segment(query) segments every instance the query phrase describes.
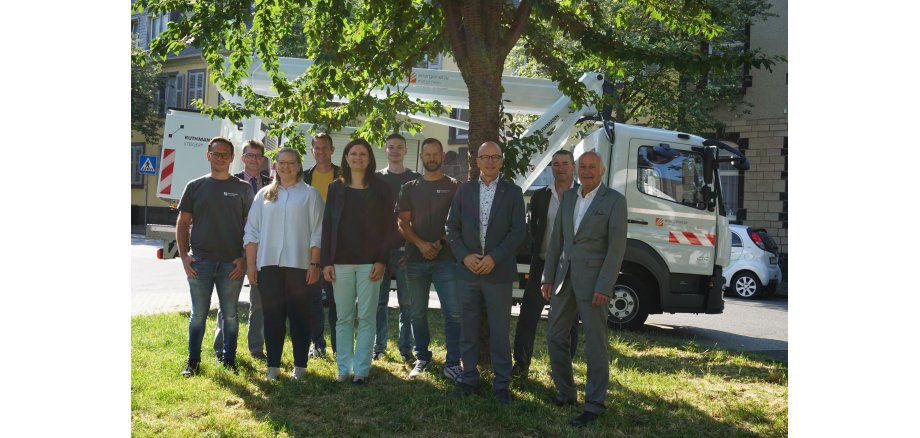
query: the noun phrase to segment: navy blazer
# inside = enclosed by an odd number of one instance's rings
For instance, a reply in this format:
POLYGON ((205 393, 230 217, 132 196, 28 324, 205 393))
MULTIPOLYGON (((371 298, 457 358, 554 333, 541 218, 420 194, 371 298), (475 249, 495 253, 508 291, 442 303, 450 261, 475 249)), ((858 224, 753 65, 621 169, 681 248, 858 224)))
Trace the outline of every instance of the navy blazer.
POLYGON ((472 253, 490 255, 495 262, 495 268, 485 276, 485 281, 491 283, 512 282, 517 281, 516 250, 526 237, 525 210, 522 192, 519 186, 500 178, 490 212, 486 235, 485 248, 481 247, 479 236, 480 228, 479 202, 480 190, 480 180, 478 179, 460 184, 452 202, 445 227, 449 243, 458 263, 457 269, 458 279, 469 281, 478 281, 480 276, 471 272, 463 263, 463 258, 472 253))
MULTIPOLYGON (((548 210, 552 194, 551 187, 548 185, 534 192, 528 207, 530 214, 530 218, 528 226, 531 242, 530 252, 532 257, 539 257, 547 225, 553 226, 547 223, 548 210)), ((575 181, 574 188, 578 188, 579 184, 575 181)))
MULTIPOLYGON (((272 178, 268 175, 264 173, 260 173, 261 183, 262 187, 266 187, 272 182, 272 178)), ((249 183, 249 181, 245 174, 245 171, 233 175, 247 183, 249 183)))
MULTIPOLYGON (((371 252, 375 262, 387 264, 390 250, 396 244, 396 221, 391 209, 395 203, 387 184, 375 178, 369 181, 369 189, 373 197, 379 201, 379 209, 368 209, 365 219, 379 226, 379 239, 367 243, 367 250, 371 252)), ((345 184, 340 180, 336 179, 330 185, 323 217, 323 230, 321 248, 321 266, 329 266, 334 264, 339 230, 345 203, 345 184)))

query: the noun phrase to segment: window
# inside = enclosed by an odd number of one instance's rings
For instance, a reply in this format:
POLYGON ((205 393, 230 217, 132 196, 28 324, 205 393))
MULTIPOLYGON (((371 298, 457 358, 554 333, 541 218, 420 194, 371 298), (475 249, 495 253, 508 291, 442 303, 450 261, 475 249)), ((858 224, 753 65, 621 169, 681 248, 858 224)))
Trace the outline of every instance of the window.
POLYGON ((443 55, 439 54, 435 57, 429 57, 429 55, 425 55, 425 58, 414 66, 415 68, 436 69, 442 69, 442 56, 443 55))
POLYGON ((166 27, 169 22, 169 15, 164 15, 162 16, 150 16, 148 19, 148 30, 147 41, 148 43, 155 38, 166 29, 166 27))
POLYGON ((132 188, 142 188, 144 182, 143 175, 139 171, 138 167, 140 156, 143 155, 144 149, 144 143, 131 143, 131 181, 132 188))
POLYGON ((188 72, 188 98, 186 107, 192 107, 192 102, 197 99, 201 99, 203 101, 205 97, 205 70, 193 70, 188 72))
MULTIPOLYGON (((449 129, 449 135, 448 144, 465 144, 468 140, 468 130, 451 127, 449 129)), ((469 121, 469 109, 453 109, 449 117, 456 120, 469 121)))
POLYGON ((722 193, 722 198, 726 213, 726 217, 731 221, 735 221, 737 212, 740 207, 740 195, 741 177, 738 170, 732 167, 730 163, 720 163, 719 170, 719 174, 722 193))
POLYGON ((702 210, 706 208, 706 203, 701 191, 704 186, 703 176, 702 155, 692 152, 682 151, 671 149, 677 156, 672 158, 655 152, 652 146, 641 146, 638 151, 638 188, 642 193, 702 210))
POLYGON ((734 247, 743 247, 743 243, 742 240, 739 235, 733 232, 732 233, 732 239, 731 246, 734 247))
MULTIPOLYGON (((720 41, 710 44, 706 44, 706 50, 711 55, 733 54, 739 55, 749 51, 750 41, 750 24, 733 32, 724 34, 720 41)), ((743 65, 734 71, 717 74, 710 73, 704 80, 704 85, 715 88, 739 88, 740 92, 744 93, 745 88, 752 86, 749 66, 743 65)))
POLYGON ((139 21, 136 19, 132 19, 131 22, 131 31, 132 41, 137 41, 139 36, 138 34, 139 28, 139 21))
POLYGON ((168 108, 185 108, 184 91, 185 82, 182 74, 172 73, 161 76, 161 83, 157 95, 157 107, 160 115, 165 115, 168 108))

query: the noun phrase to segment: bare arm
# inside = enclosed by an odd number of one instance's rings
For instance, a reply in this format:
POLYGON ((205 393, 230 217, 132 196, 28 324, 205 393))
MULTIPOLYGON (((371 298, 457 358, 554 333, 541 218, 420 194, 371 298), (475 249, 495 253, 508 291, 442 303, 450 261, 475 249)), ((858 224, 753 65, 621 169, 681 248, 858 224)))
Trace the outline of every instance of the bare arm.
POLYGON ((191 264, 194 260, 188 254, 189 247, 190 229, 192 222, 192 214, 188 212, 180 212, 176 227, 176 238, 179 255, 186 273, 189 278, 197 278, 197 272, 192 268, 191 264))
POLYGON ((439 242, 429 242, 422 239, 414 230, 411 226, 411 211, 402 211, 398 213, 398 221, 399 229, 404 238, 410 243, 416 246, 422 254, 425 259, 431 260, 437 257, 438 253, 440 252, 441 246, 439 242))

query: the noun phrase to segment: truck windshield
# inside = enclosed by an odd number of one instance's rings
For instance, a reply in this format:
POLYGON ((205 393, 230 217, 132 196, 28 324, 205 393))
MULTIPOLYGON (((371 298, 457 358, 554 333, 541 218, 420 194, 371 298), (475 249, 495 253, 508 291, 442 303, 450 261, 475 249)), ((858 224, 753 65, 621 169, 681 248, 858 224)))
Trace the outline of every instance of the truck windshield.
POLYGON ((706 208, 706 204, 702 191, 704 185, 702 155, 694 152, 674 150, 679 154, 675 157, 666 157, 655 153, 652 146, 641 146, 638 150, 638 189, 645 194, 702 210, 706 208))

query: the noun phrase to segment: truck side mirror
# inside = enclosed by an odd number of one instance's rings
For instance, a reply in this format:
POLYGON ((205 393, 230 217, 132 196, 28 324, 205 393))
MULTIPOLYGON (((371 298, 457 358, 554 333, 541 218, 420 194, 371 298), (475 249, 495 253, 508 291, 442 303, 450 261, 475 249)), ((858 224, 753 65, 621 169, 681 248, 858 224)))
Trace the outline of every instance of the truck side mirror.
POLYGON ((704 181, 706 185, 712 184, 713 180, 714 171, 714 167, 716 162, 715 149, 706 147, 704 150, 703 155, 703 173, 704 181))

